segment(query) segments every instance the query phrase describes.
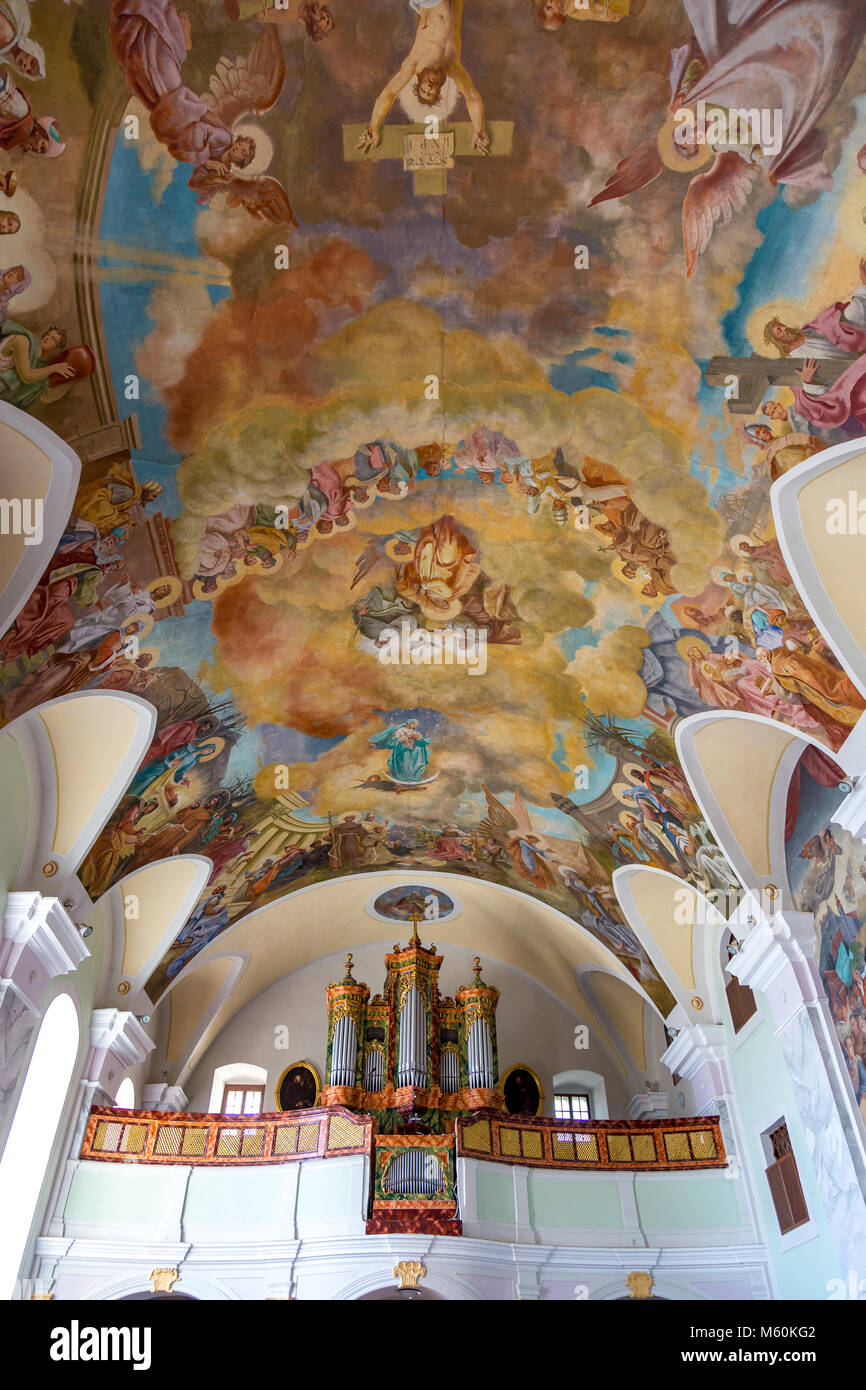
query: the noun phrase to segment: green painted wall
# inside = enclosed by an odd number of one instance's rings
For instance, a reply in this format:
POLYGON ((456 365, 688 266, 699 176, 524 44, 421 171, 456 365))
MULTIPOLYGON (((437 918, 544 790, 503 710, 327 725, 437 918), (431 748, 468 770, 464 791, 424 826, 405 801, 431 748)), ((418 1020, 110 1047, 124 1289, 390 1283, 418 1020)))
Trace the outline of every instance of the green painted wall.
POLYGON ((354 1203, 352 1182, 353 1165, 337 1159, 300 1163, 300 1184, 298 1208, 299 1220, 312 1223, 318 1220, 337 1220, 343 1217, 361 1216, 361 1202, 354 1203))
POLYGON ((781 1045, 772 1028, 770 1009, 761 992, 757 992, 762 1021, 737 1047, 727 1008, 722 1009, 731 1075, 745 1137, 746 1153, 744 1157, 753 1173, 762 1224, 780 1298, 824 1299, 828 1279, 844 1277, 831 1231, 817 1187, 808 1141, 801 1123, 781 1045), (798 1169, 808 1209, 819 1229, 818 1235, 785 1251, 764 1173, 767 1166, 759 1136, 773 1109, 785 1115, 798 1163, 798 1169))
POLYGON ((477 1165, 476 1188, 477 1212, 479 1221, 487 1221, 513 1224, 515 1219, 515 1210, 513 1180, 511 1169, 504 1166, 496 1167, 492 1164, 484 1167, 477 1165))
POLYGON ((84 1162, 77 1167, 66 1203, 65 1216, 66 1221, 97 1222, 142 1227, 152 1227, 156 1230, 177 1219, 178 1170, 170 1167, 84 1162))
POLYGON ((744 1224, 737 1201, 737 1183, 722 1176, 707 1174, 696 1180, 687 1177, 637 1176, 636 1195, 641 1226, 646 1230, 701 1230, 739 1227, 744 1224))
POLYGON ((532 1169, 528 1182, 530 1222, 536 1227, 556 1227, 573 1229, 620 1230, 624 1224, 618 1187, 615 1182, 594 1175, 554 1176, 532 1169))
POLYGON ((188 1186, 184 1215, 184 1232, 186 1236, 197 1226, 212 1228, 216 1226, 272 1225, 276 1235, 291 1215, 289 1203, 290 1188, 285 1167, 277 1165, 239 1169, 229 1168, 193 1168, 188 1186))

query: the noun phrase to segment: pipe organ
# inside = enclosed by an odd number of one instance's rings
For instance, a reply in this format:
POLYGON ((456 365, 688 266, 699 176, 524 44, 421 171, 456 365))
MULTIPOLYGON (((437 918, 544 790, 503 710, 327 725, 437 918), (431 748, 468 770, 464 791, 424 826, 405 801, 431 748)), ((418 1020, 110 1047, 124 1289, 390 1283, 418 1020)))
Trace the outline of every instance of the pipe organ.
MULTIPOLYGON (((385 960, 387 974, 382 994, 371 995, 368 986, 353 979, 351 954, 342 980, 327 987, 328 1019, 327 1084, 321 1102, 374 1113, 380 1134, 395 1133, 409 1113, 436 1134, 452 1128, 455 1115, 481 1109, 502 1109, 502 1099, 497 1087, 496 1009, 500 991, 482 981, 479 957, 475 957, 474 982, 460 987, 455 998, 440 996, 438 980, 443 957, 418 939, 418 919, 413 919, 413 935, 405 947, 396 944, 385 960)), ((391 1181, 425 1186, 436 1174, 422 1175, 414 1156, 394 1170, 391 1181)))
POLYGON ((360 1036, 366 1003, 369 997, 367 985, 358 984, 351 975, 352 955, 348 954, 346 961, 346 974, 340 982, 329 985, 327 991, 329 1023, 326 1071, 330 1087, 352 1087, 356 1085, 359 1062, 361 1057, 360 1036))

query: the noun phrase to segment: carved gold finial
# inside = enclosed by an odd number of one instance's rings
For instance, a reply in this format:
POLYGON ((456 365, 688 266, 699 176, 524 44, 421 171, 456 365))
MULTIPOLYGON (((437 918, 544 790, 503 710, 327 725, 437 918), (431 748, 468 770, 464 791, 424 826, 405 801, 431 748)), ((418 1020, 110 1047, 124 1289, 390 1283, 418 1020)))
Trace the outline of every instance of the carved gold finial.
POLYGON ((653 1297, 652 1290, 654 1281, 651 1273, 644 1271, 635 1271, 628 1274, 625 1282, 629 1290, 629 1297, 635 1299, 648 1299, 653 1297))
POLYGON ((420 1261, 400 1261, 394 1268, 393 1273, 395 1277, 399 1279, 399 1289, 419 1289, 419 1279, 426 1276, 426 1269, 420 1261))
POLYGON ((158 1267, 151 1271, 149 1277, 153 1293, 171 1293, 173 1284, 179 1279, 177 1267, 158 1267))
POLYGON ((409 946, 420 946, 421 942, 418 934, 419 918, 417 912, 413 911, 410 919, 412 923, 413 930, 412 935, 409 941, 409 946))
POLYGON ((352 966, 353 960, 353 955, 351 952, 347 954, 345 963, 347 975, 351 975, 352 966))
POLYGON ((481 983, 481 965, 480 958, 477 954, 474 958, 473 972, 475 976, 476 982, 481 983))

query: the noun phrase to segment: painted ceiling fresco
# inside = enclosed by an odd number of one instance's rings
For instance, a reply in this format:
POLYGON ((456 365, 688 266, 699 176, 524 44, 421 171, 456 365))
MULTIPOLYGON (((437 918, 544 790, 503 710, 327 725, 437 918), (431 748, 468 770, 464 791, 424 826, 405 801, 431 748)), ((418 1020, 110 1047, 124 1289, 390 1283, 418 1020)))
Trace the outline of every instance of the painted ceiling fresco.
POLYGON ((181 852, 207 855, 214 867, 201 903, 149 983, 156 998, 201 948, 254 908, 305 885, 370 868, 444 869, 521 889, 560 909, 611 947, 666 1013, 672 1001, 619 912, 609 879, 618 864, 639 862, 670 870, 707 890, 733 886, 676 760, 673 730, 685 715, 716 708, 765 714, 838 749, 864 707, 798 598, 775 536, 768 494, 773 479, 823 446, 861 433, 866 315, 863 130, 865 5, 856 0, 444 0, 214 1, 114 0, 114 4, 1 0, 0 22, 0 398, 33 413, 73 444, 84 466, 66 535, 0 650, 3 722, 72 690, 132 691, 158 710, 154 744, 81 872, 93 899, 141 865, 181 852))

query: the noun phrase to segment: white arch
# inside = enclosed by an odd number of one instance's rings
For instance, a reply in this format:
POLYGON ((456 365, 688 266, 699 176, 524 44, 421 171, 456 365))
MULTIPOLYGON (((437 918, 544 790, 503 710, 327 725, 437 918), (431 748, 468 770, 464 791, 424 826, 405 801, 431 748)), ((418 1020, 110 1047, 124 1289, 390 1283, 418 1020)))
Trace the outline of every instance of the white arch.
MULTIPOLYGON (((793 770, 805 747, 812 745, 847 770, 842 750, 831 752, 826 746, 802 731, 756 714, 719 710, 689 716, 676 727, 675 737, 678 755, 698 807, 734 871, 746 890, 760 890, 772 884, 781 890, 781 897, 776 900, 776 908, 791 907, 783 834, 774 833, 784 826, 786 800, 793 770), (747 726, 767 729, 767 739, 773 738, 779 745, 782 734, 790 740, 779 755, 767 785, 758 788, 748 783, 748 774, 740 767, 741 784, 737 794, 739 806, 747 796, 751 805, 763 807, 767 825, 766 861, 759 865, 741 841, 741 836, 722 806, 722 790, 708 774, 695 742, 701 732, 714 724, 731 729, 731 737, 747 726)), ((739 760, 735 757, 730 760, 735 774, 739 760)))
POLYGON ((575 1087, 590 1094, 590 1110, 593 1119, 602 1120, 609 1118, 605 1080, 602 1074, 594 1071, 582 1069, 575 1069, 553 1074, 553 1094, 563 1094, 568 1088, 575 1087))
POLYGON ((620 866, 613 874, 613 885, 624 916, 660 975, 691 1021, 718 1022, 714 961, 725 920, 708 898, 691 884, 666 870, 639 864, 620 866), (683 923, 682 930, 691 929, 690 960, 694 985, 682 979, 670 958, 663 943, 656 938, 652 923, 645 918, 635 899, 634 880, 649 875, 666 882, 670 888, 672 918, 676 925, 679 904, 685 904, 686 895, 694 900, 694 918, 690 924, 683 923), (694 1010, 691 1001, 696 995, 702 999, 704 1009, 694 1010))
MULTIPOLYGON (((259 916, 273 912, 280 904, 298 901, 306 894, 329 889, 336 883, 342 886, 354 881, 369 881, 372 875, 355 873, 329 882, 312 884, 287 892, 279 898, 235 919, 223 933, 192 960, 172 983, 171 989, 204 960, 211 960, 220 954, 228 953, 249 960, 249 955, 244 949, 231 945, 234 934, 245 929, 259 916)), ((552 917, 565 924, 574 935, 576 944, 586 941, 610 963, 609 972, 634 987, 640 996, 652 1003, 642 987, 635 982, 610 947, 564 912, 516 888, 484 881, 483 888, 497 893, 510 895, 522 901, 527 899, 552 917)), ((188 1077, 207 1045, 211 1043, 217 1032, 210 1032, 212 1021, 218 1021, 220 1031, 235 1014, 227 1010, 222 1018, 212 1013, 210 1024, 199 1033, 199 1040, 184 1062, 184 1074, 188 1077)), ((418 880, 418 871, 393 869, 377 871, 377 877, 403 884, 418 880)), ((462 883, 465 893, 467 881, 464 876, 436 869, 425 876, 434 885, 441 880, 449 880, 446 892, 451 893, 450 881, 462 883)), ((458 919, 457 914, 436 924, 436 934, 441 939, 448 940, 448 928, 458 919)), ((220 1014, 231 997, 231 990, 219 1007, 220 1014)), ((513 961, 503 956, 503 963, 514 965, 513 961)), ((239 970, 235 983, 241 978, 239 970)))
MULTIPOLYGON (((198 1274, 188 1274, 181 1266, 178 1280, 173 1286, 172 1292, 187 1293, 197 1299, 212 1301, 238 1301, 242 1296, 221 1282, 210 1282, 198 1274)), ((88 1301, 114 1301, 132 1293, 151 1293, 151 1288, 138 1270, 134 1275, 112 1281, 87 1294, 77 1295, 88 1301)), ((68 1256, 63 1266, 63 1272, 71 1274, 76 1270, 73 1262, 68 1256)), ((165 1264, 173 1265, 174 1256, 165 1256, 165 1264)), ((154 1263, 160 1263, 154 1255, 154 1263)))
POLYGON ((71 513, 80 477, 81 465, 79 458, 63 440, 38 420, 16 407, 0 401, 0 491, 6 500, 11 500, 7 493, 21 493, 21 475, 29 472, 28 463, 42 455, 48 460, 49 475, 47 489, 35 488, 42 502, 41 539, 33 544, 23 542, 25 538, 2 536, 0 543, 16 563, 0 593, 0 636, 7 631, 28 599, 55 550, 71 513), (15 434, 20 437, 19 446, 15 447, 15 434))
POLYGON ((663 1023, 663 1018, 657 1006, 639 983, 631 977, 627 978, 606 967, 591 962, 575 967, 574 973, 580 989, 607 1034, 611 1050, 626 1076, 628 1084, 634 1092, 641 1091, 644 1079, 652 1074, 647 1066, 641 1068, 638 1059, 633 1056, 619 1029, 601 1000, 592 981, 592 977, 597 975, 610 977, 634 993, 645 1007, 649 1006, 650 1014, 644 1006, 642 1013, 643 1041, 647 1061, 651 1054, 647 1046, 647 1018, 654 1015, 663 1023))
POLYGON ((127 1075, 121 1081, 117 1089, 114 1100, 115 1107, 122 1109, 135 1109, 135 1086, 131 1077, 127 1075))
POLYGON ((112 999, 121 977, 129 984, 129 1002, 136 1002, 149 977, 181 930, 205 888, 213 866, 209 859, 201 855, 187 854, 150 862, 126 875, 104 893, 99 900, 105 932, 110 944, 106 982, 102 993, 112 999), (136 899, 137 917, 127 916, 130 899, 136 899))
POLYGON ((196 970, 218 959, 228 959, 232 964, 217 992, 206 1004, 201 1016, 193 1026, 181 1052, 165 1065, 176 1075, 174 1084, 182 1086, 192 1073, 194 1056, 198 1051, 204 1052, 212 1039, 210 1035, 214 1023, 234 990, 235 986, 247 968, 250 958, 247 950, 237 949, 216 952, 212 955, 200 954, 180 973, 161 997, 157 1007, 163 1008, 178 985, 189 980, 196 970))
MULTIPOLYGON (((373 1272, 358 1277, 331 1296, 333 1300, 358 1300, 363 1294, 390 1287, 397 1287, 392 1271, 394 1258, 399 1254, 411 1258, 418 1256, 418 1243, 412 1240, 408 1249, 402 1250, 399 1236, 393 1236, 389 1238, 391 1252, 386 1258, 387 1263, 373 1272)), ((433 1293, 437 1293, 445 1301, 484 1301, 483 1296, 462 1279, 453 1275, 442 1274, 436 1266, 431 1270, 428 1264, 422 1287, 433 1293)), ((302 1265, 298 1270, 299 1275, 304 1271, 302 1265)))
MULTIPOLYGON (((840 610, 853 604, 862 611, 860 590, 866 567, 866 533, 855 526, 853 533, 831 533, 827 528, 829 500, 834 492, 847 493, 853 485, 866 498, 866 439, 831 446, 806 460, 777 479, 771 488, 770 497, 777 537, 787 567, 808 610, 843 668, 866 695, 866 652, 840 610), (824 554, 822 544, 832 534, 832 551, 824 554)), ((846 495, 839 498, 847 504, 846 495)))
POLYGON ((84 690, 48 701, 13 720, 5 729, 18 746, 24 762, 31 791, 27 842, 13 888, 57 891, 63 881, 75 873, 106 824, 145 755, 154 734, 156 709, 140 697, 123 693, 84 690), (100 762, 97 738, 100 711, 115 711, 121 705, 131 716, 122 754, 103 760, 102 769, 95 775, 100 762), (70 741, 59 762, 49 727, 65 717, 68 709, 77 725, 91 713, 94 735, 70 741), (80 802, 68 843, 58 846, 56 839, 59 814, 68 791, 80 802), (83 781, 91 794, 81 789, 83 781))
POLYGON ((0 1298, 9 1299, 12 1295, 38 1205, 77 1059, 80 1040, 78 1011, 70 994, 60 993, 51 1002, 43 1018, 33 1049, 0 1165, 0 1209, 3 1213, 3 1239, 0 1243, 0 1298))
MULTIPOLYGON (((250 1063, 236 1062, 222 1065, 214 1069, 208 1109, 208 1113, 220 1113, 222 1108, 221 1103, 227 1085, 267 1085, 268 1072, 266 1068, 250 1063)), ((266 1111, 271 1109, 270 1104, 265 1104, 262 1109, 266 1111)))

